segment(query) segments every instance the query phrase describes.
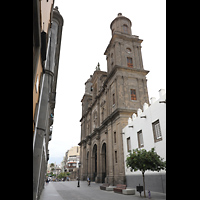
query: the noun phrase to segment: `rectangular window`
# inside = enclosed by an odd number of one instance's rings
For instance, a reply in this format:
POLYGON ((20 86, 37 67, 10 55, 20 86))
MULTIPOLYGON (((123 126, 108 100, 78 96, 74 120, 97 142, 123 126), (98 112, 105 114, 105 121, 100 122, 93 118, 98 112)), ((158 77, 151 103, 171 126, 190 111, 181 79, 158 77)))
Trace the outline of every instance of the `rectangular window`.
POLYGON ((115 105, 115 93, 113 93, 113 105, 115 105))
POLYGON ((161 131, 159 120, 156 120, 156 121, 152 123, 154 138, 154 142, 157 142, 162 140, 162 136, 161 131))
POLYGON ((117 151, 115 151, 115 163, 117 163, 117 151))
POLYGON ((131 57, 127 57, 127 66, 132 68, 133 66, 132 58, 131 57))
POLYGON ((141 129, 138 133, 137 131, 138 137, 138 144, 139 148, 145 147, 144 146, 143 138, 142 131, 141 129))
POLYGON ((131 91, 131 100, 137 100, 136 95, 136 90, 134 89, 129 90, 131 91))
POLYGON ((114 132, 114 143, 116 143, 116 132, 114 132))
POLYGON ((131 146, 130 137, 128 137, 127 140, 127 150, 128 152, 131 151, 131 146))

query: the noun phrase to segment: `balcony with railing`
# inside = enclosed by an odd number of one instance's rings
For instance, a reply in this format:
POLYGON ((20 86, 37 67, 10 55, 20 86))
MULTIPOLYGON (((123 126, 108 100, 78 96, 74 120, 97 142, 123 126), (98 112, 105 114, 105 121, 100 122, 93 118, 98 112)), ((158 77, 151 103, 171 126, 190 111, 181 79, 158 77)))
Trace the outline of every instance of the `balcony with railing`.
POLYGON ((67 164, 67 168, 71 169, 72 168, 76 168, 77 164, 76 162, 68 162, 67 164))

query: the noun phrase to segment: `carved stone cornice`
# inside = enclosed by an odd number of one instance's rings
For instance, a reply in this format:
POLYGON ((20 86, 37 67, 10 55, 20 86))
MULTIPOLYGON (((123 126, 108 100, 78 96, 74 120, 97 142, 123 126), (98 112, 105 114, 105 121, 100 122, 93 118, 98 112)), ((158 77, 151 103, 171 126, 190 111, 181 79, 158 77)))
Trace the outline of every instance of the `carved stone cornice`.
POLYGON ((91 145, 91 137, 90 136, 86 136, 86 140, 88 145, 91 145))
POLYGON ((96 135, 96 140, 99 140, 100 138, 100 136, 99 131, 96 135))
POLYGON ((86 141, 84 139, 83 146, 85 149, 86 147, 86 141))

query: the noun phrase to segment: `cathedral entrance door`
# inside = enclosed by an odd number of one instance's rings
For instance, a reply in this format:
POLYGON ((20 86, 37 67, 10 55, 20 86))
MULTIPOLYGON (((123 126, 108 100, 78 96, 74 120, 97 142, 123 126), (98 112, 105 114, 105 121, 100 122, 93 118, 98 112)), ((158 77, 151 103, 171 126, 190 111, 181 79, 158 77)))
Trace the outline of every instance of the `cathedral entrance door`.
POLYGON ((93 176, 92 181, 95 181, 95 177, 97 176, 97 145, 95 144, 93 148, 92 163, 92 168, 93 176))
POLYGON ((101 159, 102 167, 101 165, 102 169, 102 183, 105 183, 106 173, 106 143, 103 143, 102 148, 102 155, 101 153, 102 161, 101 159))

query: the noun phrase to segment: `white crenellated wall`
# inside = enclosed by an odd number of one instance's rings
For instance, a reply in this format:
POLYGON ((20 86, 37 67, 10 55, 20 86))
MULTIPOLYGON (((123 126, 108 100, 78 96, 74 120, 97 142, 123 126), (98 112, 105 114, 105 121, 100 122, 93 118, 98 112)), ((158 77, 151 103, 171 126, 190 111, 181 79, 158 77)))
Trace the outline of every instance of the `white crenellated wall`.
MULTIPOLYGON (((137 112, 137 115, 134 113, 131 118, 128 119, 128 125, 124 128, 122 129, 124 157, 125 167, 125 172, 126 176, 129 175, 137 175, 142 173, 139 171, 135 172, 131 172, 130 169, 127 169, 125 160, 126 160, 127 155, 129 154, 127 150, 127 138, 130 137, 131 145, 131 149, 134 149, 139 148, 138 143, 138 139, 137 132, 141 130, 142 130, 144 145, 145 146, 140 149, 145 149, 148 151, 152 148, 154 147, 158 155, 159 155, 166 160, 166 94, 164 89, 160 89, 159 94, 160 98, 156 100, 155 96, 150 99, 151 103, 150 107, 147 103, 144 103, 143 107, 143 111, 139 108, 137 112), (152 123, 156 121, 159 119, 162 137, 162 141, 154 142, 153 130, 152 123), (158 102, 161 101, 160 103, 158 102)), ((155 172, 149 171, 144 174, 147 174, 165 173, 165 171, 164 170, 160 172, 155 172)))

